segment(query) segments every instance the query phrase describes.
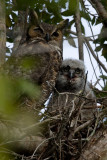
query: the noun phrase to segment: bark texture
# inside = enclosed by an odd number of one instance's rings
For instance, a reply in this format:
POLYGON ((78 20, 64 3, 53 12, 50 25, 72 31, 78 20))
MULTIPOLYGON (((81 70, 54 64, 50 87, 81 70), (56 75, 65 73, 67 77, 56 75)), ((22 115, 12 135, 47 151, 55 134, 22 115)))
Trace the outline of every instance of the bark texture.
POLYGON ((4 0, 0 0, 0 65, 4 63, 5 59, 6 47, 6 31, 5 16, 5 1, 4 0))
POLYGON ((91 1, 91 3, 96 10, 99 16, 102 20, 102 21, 105 25, 106 27, 107 25, 107 12, 104 7, 100 1, 101 0, 89 0, 90 3, 91 1))
POLYGON ((77 29, 78 42, 79 54, 79 58, 80 60, 84 60, 83 47, 83 40, 81 28, 81 21, 79 7, 79 0, 77 0, 77 7, 75 17, 76 31, 77 29))
POLYGON ((105 130, 102 129, 96 132, 96 133, 92 138, 88 144, 87 147, 85 147, 81 156, 79 160, 84 160, 82 159, 89 160, 106 160, 107 158, 107 129, 105 130))

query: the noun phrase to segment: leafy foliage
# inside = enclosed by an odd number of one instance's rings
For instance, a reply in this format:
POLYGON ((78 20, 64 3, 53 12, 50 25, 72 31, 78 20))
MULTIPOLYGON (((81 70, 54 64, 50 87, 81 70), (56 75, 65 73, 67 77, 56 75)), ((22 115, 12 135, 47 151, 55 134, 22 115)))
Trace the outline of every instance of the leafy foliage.
MULTIPOLYGON (((21 22, 23 19, 23 14, 20 20, 19 16, 19 12, 21 11, 25 11, 25 12, 29 9, 33 9, 35 10, 42 21, 49 23, 57 24, 57 23, 66 18, 70 18, 69 26, 69 30, 73 25, 75 28, 75 14, 77 7, 77 1, 75 0, 22 0, 7 0, 5 1, 6 5, 6 23, 7 31, 11 31, 15 30, 15 27, 18 27, 18 22, 21 22)), ((3 74, 3 76, 0 76, 0 114, 1 112, 4 116, 5 115, 11 119, 10 117, 17 118, 18 121, 22 121, 24 120, 20 118, 20 112, 22 111, 17 111, 17 109, 16 109, 19 105, 19 101, 23 102, 21 101, 23 100, 19 97, 25 98, 27 96, 31 99, 37 99, 40 95, 40 88, 36 85, 33 84, 25 79, 19 78, 14 79, 10 76, 3 74)), ((92 14, 89 10, 89 6, 85 4, 83 0, 80 0, 79 5, 81 20, 82 20, 83 19, 87 21, 91 26, 91 27, 99 24, 103 22, 102 21, 97 14, 97 17, 96 14, 92 14)), ((100 34, 95 40, 94 38, 94 43, 97 44, 95 51, 97 52, 102 51, 102 55, 106 60, 107 61, 107 26, 103 26, 100 34)), ((27 60, 27 58, 20 62, 22 67, 26 70, 30 70, 35 64, 35 62, 32 58, 27 60)), ((102 75, 104 76, 99 77, 101 78, 106 82, 104 87, 98 97, 103 97, 107 96, 107 76, 102 75)), ((25 122, 23 126, 18 125, 21 129, 29 124, 29 125, 34 123, 35 122, 32 118, 30 119, 29 117, 33 117, 29 114, 27 114, 23 117, 25 118, 25 122)), ((69 33, 65 33, 65 36, 71 46, 76 47, 76 45, 73 36, 69 33)), ((13 37, 12 36, 11 32, 7 37, 7 42, 12 43, 14 42, 15 37, 15 33, 13 37)), ((0 153, 0 159, 13 159, 7 155, 9 154, 4 154, 0 153)), ((79 23, 81 24, 82 34, 85 35, 85 32, 86 28, 83 23, 82 21, 79 23)), ((105 0, 101 0, 102 3, 107 12, 107 1, 105 0)), ((10 53, 11 51, 9 47, 7 47, 7 53, 10 53)), ((27 23, 29 23, 29 15, 27 18, 27 23)), ((37 121, 38 114, 38 112, 35 116, 37 121)), ((0 142, 2 139, 2 137, 0 137, 0 142)), ((38 128, 36 132, 39 130, 38 128)), ((43 118, 43 116, 40 117, 43 118)))

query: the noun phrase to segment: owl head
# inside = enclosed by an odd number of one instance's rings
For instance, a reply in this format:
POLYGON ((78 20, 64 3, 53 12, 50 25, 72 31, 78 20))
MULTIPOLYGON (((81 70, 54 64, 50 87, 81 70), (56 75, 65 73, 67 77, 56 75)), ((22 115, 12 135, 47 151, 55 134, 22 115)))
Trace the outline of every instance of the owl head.
POLYGON ((61 66, 59 72, 56 82, 56 89, 60 92, 75 92, 80 90, 83 89, 85 82, 85 66, 83 62, 84 61, 72 59, 67 59, 63 61, 61 66))
POLYGON ((33 17, 32 24, 28 31, 28 34, 29 38, 41 38, 44 42, 49 43, 51 44, 59 47, 62 48, 62 39, 63 41, 62 37, 63 35, 62 31, 68 23, 68 19, 62 21, 57 25, 49 24, 42 22, 40 22, 37 15, 35 11, 31 11, 31 17, 33 17))

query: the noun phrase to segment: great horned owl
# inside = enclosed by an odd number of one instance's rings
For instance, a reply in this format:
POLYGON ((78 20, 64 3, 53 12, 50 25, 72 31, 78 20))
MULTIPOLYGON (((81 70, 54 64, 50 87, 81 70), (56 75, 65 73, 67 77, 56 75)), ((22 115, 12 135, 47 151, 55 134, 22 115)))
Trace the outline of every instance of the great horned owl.
MULTIPOLYGON (((71 107, 73 103, 73 100, 76 99, 75 104, 79 104, 80 99, 83 99, 81 98, 77 98, 81 95, 86 96, 88 100, 89 98, 90 100, 85 101, 85 106, 93 106, 93 102, 91 103, 90 101, 93 99, 95 99, 95 96, 92 90, 91 90, 89 82, 86 81, 85 65, 84 65, 83 61, 79 60, 71 59, 67 59, 63 61, 59 71, 59 73, 56 80, 55 90, 54 91, 51 98, 50 99, 48 106, 49 110, 49 112, 55 112, 56 109, 57 111, 57 112, 64 108, 71 107), (67 98, 66 96, 67 94, 67 98)), ((84 109, 83 108, 81 112, 82 114, 82 119, 84 119, 84 113, 86 116, 86 111, 88 111, 88 116, 90 111, 91 112, 92 112, 92 107, 91 110, 88 108, 88 110, 83 107, 84 109)))
POLYGON ((8 61, 8 62, 11 67, 9 67, 9 74, 11 74, 11 76, 23 78, 32 82, 39 85, 41 89, 41 95, 38 101, 35 102, 35 106, 40 106, 44 104, 44 103, 47 99, 51 91, 52 86, 54 86, 58 70, 62 60, 62 56, 63 36, 63 30, 66 25, 67 25, 68 21, 69 20, 64 20, 62 21, 57 25, 48 24, 43 22, 40 22, 36 13, 37 12, 32 12, 33 16, 33 23, 29 28, 26 37, 26 41, 20 44, 15 52, 12 56, 8 61), (11 58, 12 60, 12 66, 11 63, 11 58))

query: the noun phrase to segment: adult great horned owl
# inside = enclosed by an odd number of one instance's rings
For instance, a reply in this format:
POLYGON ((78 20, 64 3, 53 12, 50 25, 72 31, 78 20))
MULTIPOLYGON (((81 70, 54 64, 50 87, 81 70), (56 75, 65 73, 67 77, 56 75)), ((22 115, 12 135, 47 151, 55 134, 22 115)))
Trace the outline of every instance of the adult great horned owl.
MULTIPOLYGON (((62 60, 62 56, 63 38, 63 30, 66 25, 67 25, 68 21, 69 20, 65 20, 61 22, 57 25, 48 24, 43 22, 40 22, 36 13, 37 12, 32 11, 33 18, 32 22, 33 22, 29 28, 26 37, 26 41, 25 41, 19 45, 17 49, 13 55, 10 59, 10 64, 11 62, 11 58, 13 63, 14 62, 9 69, 9 74, 11 74, 11 76, 24 78, 24 79, 39 85, 41 89, 41 95, 38 101, 39 102, 36 102, 35 106, 41 106, 47 99, 51 91, 51 87, 55 85, 55 82, 58 70, 62 60)), ((9 64, 9 59, 8 62, 9 64)))
POLYGON ((56 82, 55 89, 51 98, 50 99, 48 106, 49 110, 49 112, 53 112, 54 113, 56 109, 58 114, 62 109, 72 107, 73 103, 75 103, 75 105, 80 105, 84 100, 84 99, 81 98, 81 95, 85 96, 87 99, 91 99, 86 101, 85 101, 84 106, 81 111, 82 119, 84 119, 86 119, 86 116, 84 118, 84 114, 86 115, 86 110, 87 111, 89 116, 89 112, 92 112, 92 107, 94 103, 92 102, 91 104, 91 100, 96 98, 95 97, 95 96, 92 90, 91 90, 89 82, 86 81, 85 65, 84 65, 83 61, 79 60, 71 59, 67 59, 63 61, 58 74, 56 82), (85 109, 86 106, 88 106, 88 109, 89 110, 85 109), (91 109, 89 109, 90 108, 89 106, 91 106, 91 109), (80 95, 80 99, 79 97, 80 95), (81 100, 81 103, 80 102, 81 100))

